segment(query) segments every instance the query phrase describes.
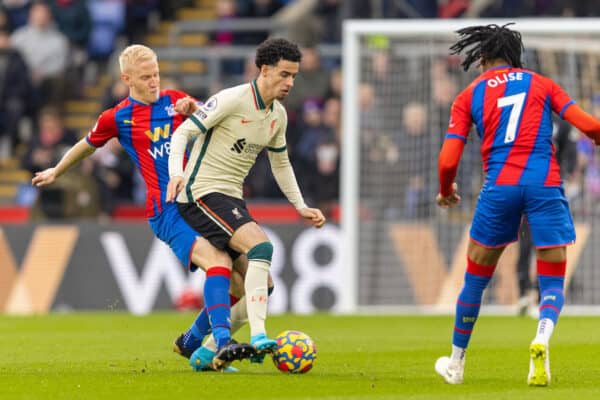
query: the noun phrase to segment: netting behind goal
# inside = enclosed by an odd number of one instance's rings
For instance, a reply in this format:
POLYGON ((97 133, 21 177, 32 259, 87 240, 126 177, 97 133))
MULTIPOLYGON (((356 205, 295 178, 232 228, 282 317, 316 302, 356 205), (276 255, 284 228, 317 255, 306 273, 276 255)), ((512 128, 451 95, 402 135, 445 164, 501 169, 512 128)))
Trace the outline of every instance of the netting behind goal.
MULTIPOLYGON (((354 297, 357 306, 399 306, 432 305, 447 307, 453 304, 460 289, 465 267, 469 224, 482 180, 478 135, 473 131, 464 152, 457 179, 462 197, 462 205, 449 211, 441 210, 435 205, 434 198, 437 191, 437 156, 447 128, 450 106, 457 93, 477 76, 477 69, 463 73, 459 58, 449 56, 449 47, 456 38, 454 31, 463 26, 493 22, 501 24, 508 21, 348 21, 344 33, 344 132, 342 176, 343 231, 348 263, 353 276, 349 285, 357 290, 354 297)), ((524 59, 526 67, 553 78, 585 109, 590 110, 595 102, 600 114, 600 22, 596 20, 521 20, 513 28, 522 31, 526 51, 524 59)), ((576 151, 562 166, 571 176, 564 176, 578 235, 577 244, 569 248, 567 302, 572 305, 600 305, 600 270, 594 263, 600 256, 600 210, 597 205, 600 193, 600 160, 590 143, 557 119, 554 130, 567 129, 572 148, 576 151)), ((485 302, 500 305, 514 304, 518 298, 516 262, 519 248, 516 244, 510 246, 502 257, 495 277, 486 293, 485 302)), ((532 258, 532 272, 536 268, 532 258)))

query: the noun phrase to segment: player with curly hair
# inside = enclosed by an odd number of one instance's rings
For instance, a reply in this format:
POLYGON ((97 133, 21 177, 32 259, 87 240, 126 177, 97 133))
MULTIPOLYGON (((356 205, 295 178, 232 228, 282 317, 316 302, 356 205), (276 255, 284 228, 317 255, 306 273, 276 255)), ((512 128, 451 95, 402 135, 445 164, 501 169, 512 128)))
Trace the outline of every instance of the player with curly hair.
POLYGON ((481 153, 485 176, 472 221, 464 284, 457 301, 451 356, 438 358, 434 369, 450 384, 460 384, 463 380, 466 350, 479 313, 483 292, 491 279, 500 256, 507 245, 517 240, 522 215, 527 219, 536 251, 538 281, 540 293, 540 312, 537 333, 530 346, 530 365, 528 385, 545 386, 550 383, 549 342, 564 302, 564 281, 566 265, 566 246, 575 242, 575 231, 560 177, 560 170, 552 143, 552 111, 600 144, 600 122, 577 106, 560 86, 548 78, 522 67, 521 57, 523 46, 520 33, 503 25, 470 26, 458 31, 459 39, 451 48, 454 55, 464 51, 466 56, 462 64, 465 71, 476 62, 483 73, 456 97, 451 109, 451 116, 445 140, 439 156, 439 193, 435 201, 442 208, 452 207, 460 201, 454 179, 469 132, 473 123, 481 140, 481 153))
POLYGON ((284 39, 268 39, 257 48, 255 62, 259 72, 258 77, 251 82, 223 90, 195 109, 193 114, 174 132, 169 160, 170 181, 167 190, 167 201, 177 201, 181 216, 217 249, 228 251, 234 259, 239 253, 247 255, 248 265, 245 280, 246 301, 252 344, 259 354, 255 361, 261 361, 264 354, 276 348, 277 343, 266 335, 265 321, 267 312, 268 289, 267 283, 274 245, 248 212, 242 193, 243 183, 261 150, 267 149, 272 171, 279 187, 302 217, 319 229, 326 221, 320 209, 307 207, 299 188, 288 156, 286 142, 287 114, 280 101, 285 99, 292 87, 300 66, 301 54, 296 45, 284 39), (183 167, 186 145, 196 138, 185 171, 183 167))

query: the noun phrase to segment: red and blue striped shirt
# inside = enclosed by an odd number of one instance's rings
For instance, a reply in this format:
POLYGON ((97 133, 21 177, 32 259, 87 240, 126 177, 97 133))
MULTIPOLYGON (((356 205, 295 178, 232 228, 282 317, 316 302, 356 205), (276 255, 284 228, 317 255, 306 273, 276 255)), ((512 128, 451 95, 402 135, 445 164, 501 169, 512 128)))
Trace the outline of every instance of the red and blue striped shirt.
POLYGON ((456 138, 466 142, 471 126, 475 124, 481 143, 481 152, 486 178, 484 182, 499 185, 527 185, 560 186, 559 166, 556 160, 554 147, 552 143, 552 111, 562 116, 569 106, 574 103, 562 88, 550 79, 528 70, 504 66, 489 69, 483 73, 458 95, 452 107, 450 120, 446 138, 456 138))
POLYGON ((160 92, 158 100, 151 104, 144 104, 130 97, 124 100, 116 106, 103 112, 92 130, 88 133, 86 140, 91 146, 98 147, 102 146, 112 138, 117 138, 140 172, 146 184, 146 216, 151 217, 161 212, 164 206, 167 186, 169 181, 168 160, 170 149, 170 140, 173 133, 186 117, 176 112, 174 106, 178 99, 189 96, 185 93, 173 90, 164 90, 160 92))

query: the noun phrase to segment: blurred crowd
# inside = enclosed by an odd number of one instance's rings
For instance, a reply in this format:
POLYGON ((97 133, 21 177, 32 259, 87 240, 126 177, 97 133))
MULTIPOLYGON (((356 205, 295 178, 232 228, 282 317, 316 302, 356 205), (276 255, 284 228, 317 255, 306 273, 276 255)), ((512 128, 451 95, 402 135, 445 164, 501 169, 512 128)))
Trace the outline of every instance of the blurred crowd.
MULTIPOLYGON (((133 42, 145 43, 146 35, 156 29, 160 21, 177 19, 178 9, 195 6, 195 0, 0 0, 0 160, 16 154, 23 168, 33 173, 53 165, 82 134, 66 128, 63 105, 67 99, 82 99, 84 88, 96 83, 101 73, 112 74, 113 80, 101 97, 102 109, 114 106, 127 96, 128 90, 115 73, 116 56, 122 47, 133 42)), ((383 38, 373 37, 369 45, 372 50, 362 62, 361 74, 370 78, 359 87, 360 119, 362 135, 361 156, 365 161, 360 180, 368 183, 364 199, 386 218, 428 218, 432 211, 432 193, 436 193, 436 155, 446 128, 450 105, 458 92, 472 76, 459 75, 456 60, 446 57, 413 63, 393 52, 393 46, 383 38), (398 75, 411 76, 409 83, 398 81, 398 75)), ((546 16, 600 16, 600 4, 592 2, 543 0, 347 0, 319 0, 309 15, 288 32, 302 46, 303 60, 294 88, 285 103, 289 116, 288 147, 298 180, 308 203, 332 213, 339 199, 339 174, 342 136, 341 121, 342 74, 340 56, 322 55, 318 49, 321 44, 340 45, 342 20, 346 18, 434 18, 546 16)), ((48 217, 111 215, 120 205, 143 204, 144 184, 118 143, 113 141, 90 157, 73 176, 40 193, 24 184, 16 199, 18 204, 36 205, 39 213, 48 217)), ((574 132, 571 136, 576 151, 567 180, 567 191, 574 199, 588 191, 600 198, 600 160, 592 145, 574 132)), ((226 21, 237 18, 267 18, 302 0, 219 0, 214 2, 215 21, 226 21)), ((181 88, 202 100, 221 88, 253 79, 258 73, 250 57, 242 60, 225 60, 220 64, 224 78, 202 91, 184 87, 177 77, 162 73, 162 88, 181 88)), ((245 185, 247 199, 284 200, 272 176, 266 154, 261 154, 245 185)), ((257 45, 269 35, 267 31, 241 34, 223 29, 211 33, 207 46, 257 45)), ((460 168, 459 182, 467 193, 476 193, 480 180, 477 147, 472 144, 465 154, 467 168, 460 168)), ((600 117, 600 99, 600 94, 590 99, 595 114, 600 117)))

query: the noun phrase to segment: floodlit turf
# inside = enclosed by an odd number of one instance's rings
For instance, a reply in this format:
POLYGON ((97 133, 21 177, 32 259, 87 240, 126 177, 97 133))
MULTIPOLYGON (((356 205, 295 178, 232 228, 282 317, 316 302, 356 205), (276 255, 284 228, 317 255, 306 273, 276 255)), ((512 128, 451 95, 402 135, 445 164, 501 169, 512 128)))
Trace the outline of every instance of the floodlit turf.
MULTIPOLYGON (((528 345, 533 336, 536 322, 528 318, 483 316, 478 323, 468 356, 464 385, 455 386, 445 385, 432 369, 436 358, 449 353, 452 317, 434 317, 377 316, 373 317, 293 316, 271 317, 267 322, 273 336, 282 330, 293 329, 306 331, 316 341, 318 356, 314 369, 305 375, 287 375, 277 371, 268 358, 262 366, 245 362, 233 364, 241 370, 239 374, 193 373, 185 360, 171 351, 171 342, 191 321, 193 314, 168 313, 137 317, 116 313, 56 315, 40 317, 0 317, 0 399, 168 399, 172 400, 221 399, 491 399, 569 399, 600 399, 600 318, 564 317, 557 328, 551 345, 552 386, 545 388, 529 388, 526 384, 528 365, 528 345)), ((237 337, 242 340, 249 335, 244 328, 237 337)))

